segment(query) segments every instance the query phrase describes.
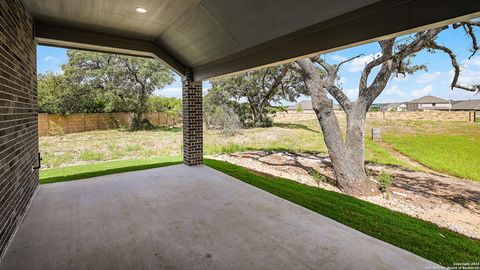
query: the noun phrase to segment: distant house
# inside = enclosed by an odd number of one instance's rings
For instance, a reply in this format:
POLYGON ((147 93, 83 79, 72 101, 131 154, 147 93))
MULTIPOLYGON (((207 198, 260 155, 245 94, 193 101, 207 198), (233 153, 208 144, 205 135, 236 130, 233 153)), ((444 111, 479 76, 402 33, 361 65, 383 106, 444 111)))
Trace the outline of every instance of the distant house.
POLYGON ((480 111, 480 99, 475 99, 477 100, 468 100, 452 102, 453 104, 451 110, 460 111, 480 111))
POLYGON ((407 105, 404 103, 391 103, 386 105, 385 105, 381 107, 381 111, 395 111, 402 112, 407 110, 407 105))
POLYGON ((429 110, 450 110, 452 106, 450 101, 437 97, 429 95, 408 102, 407 107, 407 111, 429 110))
MULTIPOLYGON (((312 113, 314 113, 314 112, 311 100, 305 100, 307 101, 302 101, 296 104, 289 107, 288 107, 287 111, 292 112, 312 113)), ((340 110, 340 106, 338 104, 334 104, 334 110, 340 110)))

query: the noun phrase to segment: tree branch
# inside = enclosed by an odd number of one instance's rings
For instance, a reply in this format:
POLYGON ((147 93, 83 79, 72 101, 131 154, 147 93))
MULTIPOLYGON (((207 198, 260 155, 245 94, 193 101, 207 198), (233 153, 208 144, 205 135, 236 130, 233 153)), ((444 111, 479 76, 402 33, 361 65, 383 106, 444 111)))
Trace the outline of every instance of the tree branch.
POLYGON ((342 61, 339 63, 335 65, 334 66, 337 72, 338 72, 339 68, 340 70, 341 65, 342 65, 351 61, 357 58, 364 56, 364 54, 359 54, 359 55, 352 57, 346 60, 342 61))
POLYGON ((282 82, 283 78, 284 78, 288 71, 288 69, 287 68, 283 68, 281 72, 278 76, 272 75, 273 76, 274 76, 274 82, 270 88, 267 92, 262 99, 263 100, 259 103, 262 105, 265 105, 271 98, 276 92, 277 89, 282 82))
MULTIPOLYGON (((387 67, 385 64, 386 61, 392 58, 393 48, 394 43, 396 38, 386 39, 388 40, 379 41, 380 46, 382 49, 382 55, 379 57, 368 63, 362 71, 359 83, 359 97, 367 96, 368 95, 367 91, 370 90, 367 86, 368 82, 368 78, 372 70, 378 65, 382 64, 381 72, 383 70, 385 73, 387 67)), ((377 78, 379 78, 377 74, 377 78)))
POLYGON ((478 44, 477 39, 474 32, 473 27, 474 26, 480 27, 480 22, 477 22, 471 21, 469 22, 461 22, 453 24, 453 28, 456 29, 460 27, 463 27, 467 35, 469 35, 472 41, 472 47, 471 51, 472 53, 469 57, 468 59, 471 59, 476 53, 479 49, 480 49, 478 44))
MULTIPOLYGON (((338 76, 338 66, 333 66, 327 63, 320 57, 315 57, 314 62, 318 63, 327 73, 327 78, 324 82, 323 87, 327 90, 329 94, 333 96, 344 110, 347 111, 351 109, 352 103, 349 99, 341 89, 335 85, 335 81, 338 76)), ((352 60, 360 56, 357 56, 350 59, 352 60)), ((346 63, 347 61, 343 61, 346 63)))
POLYGON ((451 89, 457 88, 460 89, 472 92, 477 92, 477 94, 480 90, 480 84, 477 85, 467 86, 459 84, 458 81, 460 74, 461 70, 455 55, 452 50, 444 46, 439 45, 432 41, 429 46, 431 48, 435 50, 439 50, 445 53, 450 57, 451 63, 454 69, 454 75, 453 79, 451 83, 451 89))
POLYGON ((333 105, 332 101, 327 97, 324 86, 323 87, 324 81, 318 75, 316 68, 312 59, 303 59, 295 61, 300 68, 301 73, 304 78, 305 83, 310 92, 310 95, 312 99, 312 105, 315 111, 318 112, 324 110, 333 109, 333 105))
POLYGON ((436 38, 439 33, 448 28, 448 26, 441 27, 432 29, 416 34, 414 41, 408 44, 401 44, 397 46, 400 49, 395 53, 393 52, 395 41, 395 39, 391 39, 380 41, 379 43, 382 50, 382 56, 368 63, 362 72, 359 85, 359 92, 360 90, 359 99, 365 101, 367 109, 384 89, 390 77, 394 70, 401 69, 404 60, 408 57, 427 47, 430 42, 436 38), (371 85, 367 86, 368 82, 368 78, 373 68, 381 64, 380 70, 371 85))

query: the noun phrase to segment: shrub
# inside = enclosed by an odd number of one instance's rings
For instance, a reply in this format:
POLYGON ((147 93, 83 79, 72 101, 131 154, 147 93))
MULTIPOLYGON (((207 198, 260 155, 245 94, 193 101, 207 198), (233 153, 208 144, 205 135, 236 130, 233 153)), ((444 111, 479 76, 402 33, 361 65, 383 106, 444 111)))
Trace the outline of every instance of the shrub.
POLYGON ((130 131, 150 130, 156 129, 155 128, 155 126, 146 118, 140 119, 136 117, 133 117, 132 120, 130 127, 130 131))
POLYGON ((267 116, 265 116, 261 118, 254 122, 254 127, 264 127, 262 128, 268 127, 272 127, 273 125, 273 119, 267 116))
POLYGON ((326 183, 327 181, 327 177, 319 172, 320 171, 314 170, 313 170, 311 174, 311 175, 317 184, 318 187, 320 187, 320 183, 326 183))
POLYGON ((383 171, 377 176, 378 186, 379 190, 383 193, 385 193, 389 198, 390 192, 390 191, 393 180, 391 175, 383 171))
POLYGON ((223 133, 230 135, 236 134, 241 128, 241 124, 239 116, 235 113, 233 109, 227 106, 217 106, 210 117, 209 122, 210 127, 215 127, 220 128, 223 133))

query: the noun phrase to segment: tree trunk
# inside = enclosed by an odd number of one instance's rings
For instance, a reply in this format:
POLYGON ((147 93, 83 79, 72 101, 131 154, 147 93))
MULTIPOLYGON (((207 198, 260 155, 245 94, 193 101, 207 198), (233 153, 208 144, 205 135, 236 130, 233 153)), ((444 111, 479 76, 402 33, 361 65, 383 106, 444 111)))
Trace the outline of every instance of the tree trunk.
POLYGON ((263 127, 265 124, 266 115, 265 114, 265 107, 267 107, 263 104, 258 104, 250 103, 250 105, 252 113, 252 119, 255 126, 259 126, 263 127))
POLYGON ((364 140, 365 132, 364 134, 365 126, 366 110, 363 104, 356 102, 353 104, 352 109, 345 113, 347 117, 346 138, 346 146, 348 154, 350 155, 355 162, 357 166, 361 167, 363 171, 365 162, 364 157, 364 140))
POLYGON ((130 129, 134 131, 142 130, 147 129, 151 129, 153 126, 149 123, 151 122, 145 122, 145 113, 147 110, 147 105, 148 97, 143 89, 142 92, 137 96, 135 104, 135 108, 133 113, 133 117, 130 129))
POLYGON ((378 190, 374 182, 370 181, 365 172, 364 163, 364 125, 366 113, 365 107, 360 103, 354 103, 349 109, 345 111, 347 115, 347 132, 346 142, 344 142, 340 126, 333 109, 333 101, 328 98, 322 80, 318 75, 314 64, 309 60, 298 60, 297 62, 304 72, 305 82, 312 98, 312 105, 323 133, 325 141, 333 167, 339 188, 346 193, 352 195, 368 195, 375 194, 378 190))
POLYGON ((324 135, 324 140, 328 150, 335 174, 338 185, 342 190, 348 194, 355 195, 369 195, 376 194, 377 188, 375 184, 368 177, 365 172, 364 161, 364 133, 362 127, 365 117, 351 112, 347 114, 347 141, 344 143, 340 127, 332 107, 325 109, 315 109, 318 120, 324 135))

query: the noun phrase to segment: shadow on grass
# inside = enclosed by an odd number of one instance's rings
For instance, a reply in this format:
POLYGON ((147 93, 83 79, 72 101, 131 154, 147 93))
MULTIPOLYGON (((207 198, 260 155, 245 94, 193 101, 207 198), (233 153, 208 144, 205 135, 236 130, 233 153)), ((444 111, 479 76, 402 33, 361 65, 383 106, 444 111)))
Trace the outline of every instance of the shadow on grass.
POLYGON ((132 130, 128 128, 121 128, 118 130, 125 132, 133 132, 144 131, 149 132, 147 131, 154 132, 159 131, 172 132, 176 133, 182 131, 182 127, 178 126, 166 125, 162 126, 155 126, 155 127, 150 129, 132 130))
POLYGON ((120 173, 134 171, 149 169, 162 167, 174 165, 182 164, 182 161, 172 161, 168 162, 163 162, 159 163, 145 164, 129 166, 113 168, 109 168, 101 170, 68 174, 69 175, 64 175, 48 177, 40 178, 40 184, 47 184, 59 182, 69 181, 82 179, 100 176, 120 173))
POLYGON ((321 134, 321 132, 317 130, 312 129, 307 126, 302 124, 290 123, 274 123, 273 126, 276 127, 292 129, 301 129, 306 130, 312 132, 321 134))
POLYGON ((299 158, 305 158, 305 155, 309 155, 308 159, 313 159, 322 164, 326 166, 332 166, 330 161, 328 161, 324 158, 317 156, 321 153, 317 152, 303 152, 301 153, 291 152, 291 150, 280 150, 276 149, 274 150, 265 151, 255 154, 257 155, 250 155, 248 158, 269 166, 276 167, 290 167, 299 168, 305 171, 309 175, 314 178, 315 181, 319 181, 327 183, 333 186, 338 187, 336 180, 327 176, 323 174, 318 170, 312 166, 308 166, 299 161, 299 158), (280 163, 270 162, 263 158, 279 153, 289 158, 284 161, 280 163))
POLYGON ((326 153, 319 151, 311 151, 303 149, 290 148, 282 147, 271 147, 267 146, 257 147, 247 146, 239 144, 233 143, 228 143, 230 144, 220 146, 216 145, 212 146, 213 145, 207 145, 204 152, 208 155, 223 154, 231 154, 240 152, 255 151, 283 152, 290 153, 300 153, 313 155, 324 154, 326 153))
POLYGON ((182 130, 182 128, 177 126, 159 126, 152 130, 153 131, 159 131, 176 132, 181 132, 182 130))

